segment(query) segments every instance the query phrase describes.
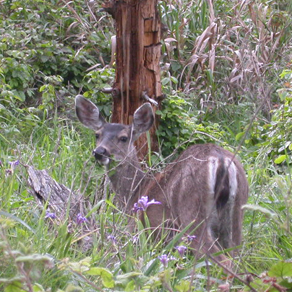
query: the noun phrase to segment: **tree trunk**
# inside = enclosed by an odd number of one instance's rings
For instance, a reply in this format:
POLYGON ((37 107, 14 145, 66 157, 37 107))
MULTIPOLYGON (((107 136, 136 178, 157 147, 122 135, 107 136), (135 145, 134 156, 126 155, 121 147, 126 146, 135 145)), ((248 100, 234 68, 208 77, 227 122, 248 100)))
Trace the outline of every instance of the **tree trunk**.
MULTIPOLYGON (((161 24, 159 14, 157 10, 157 0, 112 0, 111 2, 104 4, 104 9, 112 15, 116 22, 116 78, 112 93, 113 95, 113 109, 112 122, 127 124, 131 123, 135 110, 146 101, 147 97, 149 97, 157 102, 159 107, 162 94, 161 90, 160 69, 159 65, 161 53, 161 24)), ((147 153, 147 143, 146 134, 137 141, 136 147, 139 151, 139 158, 144 157, 147 153)), ((155 126, 150 131, 152 150, 157 150, 158 146, 155 134, 155 126)))

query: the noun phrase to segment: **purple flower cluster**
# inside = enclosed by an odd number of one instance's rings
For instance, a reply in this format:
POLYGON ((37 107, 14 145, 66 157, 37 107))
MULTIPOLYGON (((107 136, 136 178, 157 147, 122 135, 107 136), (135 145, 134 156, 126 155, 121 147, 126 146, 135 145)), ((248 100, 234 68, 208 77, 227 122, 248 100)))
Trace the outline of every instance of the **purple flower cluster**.
POLYGON ((158 205, 156 204, 160 204, 162 203, 154 200, 154 199, 150 201, 149 200, 148 196, 142 196, 138 201, 138 202, 134 204, 134 206, 132 210, 135 212, 142 211, 146 211, 149 206, 154 204, 158 205))
POLYGON ((82 216, 81 212, 80 214, 79 212, 77 215, 76 221, 78 225, 79 223, 79 225, 88 221, 86 217, 82 216))
POLYGON ((15 160, 17 161, 9 162, 10 166, 11 164, 11 169, 13 169, 13 170, 20 164, 19 160, 15 160))
POLYGON ((107 240, 111 241, 113 244, 116 244, 116 240, 115 236, 111 235, 108 235, 107 238, 107 240))
POLYGON ((58 218, 57 217, 56 214, 52 212, 46 211, 45 219, 49 218, 54 219, 58 218))
POLYGON ((184 241, 189 244, 196 239, 196 236, 194 235, 188 235, 182 239, 184 240, 184 241))
POLYGON ((183 257, 187 249, 187 247, 182 245, 175 247, 178 252, 181 258, 182 257, 183 257))
MULTIPOLYGON (((10 164, 10 168, 6 169, 5 171, 6 175, 10 175, 14 173, 15 168, 20 164, 20 161, 19 160, 15 160, 17 161, 7 162, 10 164)), ((4 165, 2 161, 0 159, 0 167, 4 167, 2 166, 4 165)))
MULTIPOLYGON (((77 224, 80 225, 88 221, 86 217, 82 216, 82 214, 80 213, 78 213, 76 219, 77 224)), ((57 219, 57 215, 55 213, 48 211, 46 211, 46 214, 44 218, 47 219, 49 218, 53 220, 56 219, 57 219)))
POLYGON ((190 242, 196 239, 196 236, 194 235, 188 235, 187 237, 190 242))
POLYGON ((165 254, 164 254, 160 256, 158 256, 158 258, 164 267, 165 269, 167 266, 169 261, 174 260, 176 260, 176 258, 172 256, 169 256, 165 254))

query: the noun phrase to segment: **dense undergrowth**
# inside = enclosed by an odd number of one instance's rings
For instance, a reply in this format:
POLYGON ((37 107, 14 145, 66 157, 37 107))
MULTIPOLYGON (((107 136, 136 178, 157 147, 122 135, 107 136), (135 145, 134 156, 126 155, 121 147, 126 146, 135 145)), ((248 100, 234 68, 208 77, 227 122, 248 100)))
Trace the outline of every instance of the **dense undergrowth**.
POLYGON ((132 235, 125 227, 127 218, 113 203, 113 195, 106 186, 102 169, 98 168, 91 157, 95 138, 76 121, 74 110, 74 97, 79 91, 100 106, 103 114, 110 117, 111 98, 100 90, 113 82, 114 68, 110 68, 110 39, 114 32, 114 27, 109 16, 99 10, 101 3, 90 1, 55 1, 31 0, 19 1, 8 0, 0 2, 0 241, 0 291, 11 291, 229 291, 292 291, 291 183, 292 115, 291 23, 292 6, 289 0, 274 1, 164 1, 159 4, 162 20, 168 27, 163 45, 162 81, 167 97, 160 112, 160 126, 157 130, 162 151, 153 154, 153 163, 162 161, 176 149, 180 151, 193 143, 214 142, 238 153, 246 170, 250 186, 250 197, 244 223, 244 241, 231 273, 227 275, 216 263, 207 268, 205 259, 195 260, 188 249, 180 254, 179 244, 188 246, 187 242, 152 242, 149 230, 138 224, 138 232, 132 235), (50 217, 36 203, 35 199, 28 191, 26 165, 32 165, 38 169, 46 169, 53 178, 72 189, 81 192, 92 205, 98 226, 94 233, 90 250, 84 250, 78 243, 82 227, 78 224, 50 217))

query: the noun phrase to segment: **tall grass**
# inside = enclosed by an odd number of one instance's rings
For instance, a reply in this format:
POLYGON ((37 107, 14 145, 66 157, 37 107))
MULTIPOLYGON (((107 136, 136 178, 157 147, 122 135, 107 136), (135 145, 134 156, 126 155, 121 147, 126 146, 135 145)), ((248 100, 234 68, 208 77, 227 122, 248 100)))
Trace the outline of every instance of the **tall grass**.
POLYGON ((98 290, 103 291, 114 289, 121 291, 135 291, 139 290, 152 291, 168 290, 185 291, 191 286, 199 289, 206 284, 216 287, 224 281, 222 271, 214 266, 206 275, 206 266, 204 260, 195 261, 190 251, 180 258, 174 246, 179 245, 177 241, 167 245, 163 244, 163 240, 157 242, 152 240, 152 231, 137 222, 138 232, 131 233, 126 228, 127 217, 114 204, 113 197, 101 183, 103 177, 90 157, 93 141, 86 130, 79 128, 73 121, 56 117, 32 128, 30 136, 24 136, 20 133, 6 136, 1 141, 1 201, 0 222, 1 226, 0 271, 0 287, 6 291, 49 291, 70 291, 70 285, 76 286, 86 291, 98 290), (97 224, 93 234, 91 230, 84 233, 78 225, 67 218, 62 221, 57 217, 56 219, 46 218, 46 213, 42 206, 38 205, 35 198, 30 194, 27 182, 26 165, 32 165, 36 168, 47 169, 52 177, 73 189, 82 191, 96 207, 94 214, 97 224), (86 235, 90 235, 90 245, 80 245, 78 240, 86 235), (157 257, 163 254, 167 255, 171 260, 164 266, 157 257), (20 160, 20 164, 13 167, 9 162, 20 160), (96 195, 100 198, 96 201, 96 195))
MULTIPOLYGON (((189 249, 181 258, 174 246, 182 244, 177 241, 166 245, 161 241, 153 241, 150 229, 137 223, 138 230, 133 233, 126 229, 127 216, 115 206, 114 197, 103 183, 103 174, 90 157, 94 142, 86 130, 73 121, 56 116, 32 129, 30 136, 24 136, 20 133, 8 135, 1 139, 1 201, 0 222, 1 226, 0 273, 0 286, 7 291, 33 291, 69 291, 74 286, 83 291, 180 291, 216 291, 225 285, 225 272, 218 266, 207 267, 204 259, 196 261, 189 249), (94 206, 93 215, 97 222, 96 229, 83 232, 81 226, 67 220, 45 218, 46 212, 29 192, 27 181, 26 164, 41 169, 47 169, 52 177, 73 189, 81 191, 94 206), (90 245, 80 245, 80 239, 90 234, 90 245), (170 259, 167 265, 163 265, 158 257, 166 254, 170 259), (21 163, 13 168, 9 162, 17 160, 21 163)), ((245 217, 243 246, 239 255, 235 260, 233 272, 242 275, 243 281, 249 273, 257 274, 270 268, 275 262, 291 258, 291 234, 290 230, 291 202, 290 198, 291 186, 291 172, 278 174, 279 169, 263 164, 263 159, 250 163, 250 157, 242 157, 249 176, 251 194, 245 217)), ((235 278, 227 284, 235 290, 246 285, 235 278)), ((261 279, 260 286, 265 281, 261 279)))

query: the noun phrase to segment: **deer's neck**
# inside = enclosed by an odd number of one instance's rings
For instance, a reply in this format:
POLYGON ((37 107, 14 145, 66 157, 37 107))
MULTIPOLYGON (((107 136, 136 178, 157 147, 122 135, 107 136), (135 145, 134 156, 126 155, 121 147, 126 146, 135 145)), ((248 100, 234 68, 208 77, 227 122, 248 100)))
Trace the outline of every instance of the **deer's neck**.
POLYGON ((141 193, 142 188, 145 183, 147 179, 145 174, 142 170, 138 160, 135 156, 134 158, 126 160, 119 164, 111 170, 109 170, 109 177, 112 184, 113 188, 117 195, 119 200, 125 207, 126 211, 130 211, 134 204, 138 199, 141 193))

